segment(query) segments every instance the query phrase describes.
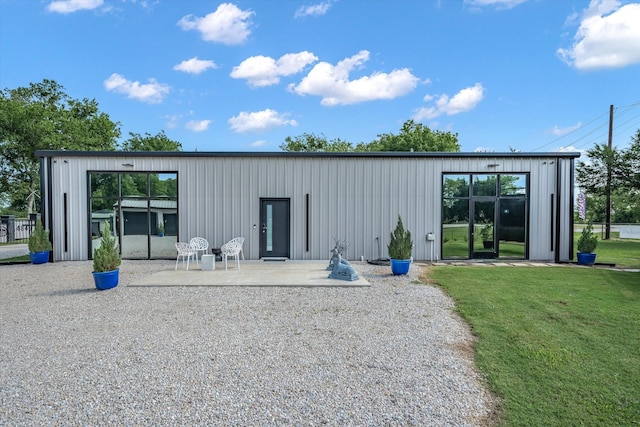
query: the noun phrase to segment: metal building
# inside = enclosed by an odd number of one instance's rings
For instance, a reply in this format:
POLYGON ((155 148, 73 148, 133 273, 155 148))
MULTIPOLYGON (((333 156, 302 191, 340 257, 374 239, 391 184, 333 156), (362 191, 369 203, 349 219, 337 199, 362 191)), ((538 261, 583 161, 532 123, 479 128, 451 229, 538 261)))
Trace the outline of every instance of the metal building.
POLYGON ((235 236, 245 237, 244 254, 247 259, 276 258, 303 260, 328 259, 336 241, 346 242, 348 260, 387 258, 388 239, 400 216, 414 239, 413 259, 419 260, 494 258, 564 262, 573 258, 573 181, 575 153, 302 153, 266 152, 102 152, 38 151, 41 162, 42 211, 45 227, 51 230, 54 261, 91 259, 92 250, 107 220, 118 237, 123 259, 175 259, 175 242, 203 236, 216 248, 235 236))

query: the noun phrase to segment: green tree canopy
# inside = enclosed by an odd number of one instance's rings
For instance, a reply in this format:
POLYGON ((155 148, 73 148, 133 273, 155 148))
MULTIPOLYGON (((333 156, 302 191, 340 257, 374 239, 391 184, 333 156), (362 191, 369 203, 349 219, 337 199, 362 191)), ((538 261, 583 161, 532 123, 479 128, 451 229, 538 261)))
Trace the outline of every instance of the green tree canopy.
POLYGON ((64 92, 64 88, 54 81, 45 79, 40 83, 32 83, 27 87, 12 89, 5 89, 0 92, 0 192, 7 194, 11 208, 33 212, 36 207, 36 195, 39 189, 39 161, 34 155, 36 150, 94 150, 109 151, 117 148, 117 140, 120 136, 119 123, 112 122, 108 115, 99 111, 97 101, 87 99, 77 100, 70 97, 64 92))
POLYGON ((154 136, 148 133, 143 136, 137 133, 130 132, 129 137, 122 145, 122 151, 182 151, 182 146, 180 142, 169 139, 163 131, 161 131, 154 136))
POLYGON ((328 140, 323 134, 319 135, 311 133, 303 133, 302 135, 294 137, 286 137, 284 143, 280 145, 280 150, 287 152, 348 152, 354 150, 352 144, 346 141, 339 139, 328 140))
POLYGON ((436 152, 460 152, 460 146, 458 139, 458 135, 447 132, 432 130, 428 127, 420 123, 415 123, 414 120, 408 120, 403 124, 398 135, 390 133, 378 135, 377 139, 368 144, 360 144, 355 148, 360 151, 393 151, 436 152))
POLYGON ((424 125, 408 120, 403 124, 398 135, 392 133, 378 135, 377 139, 369 143, 361 142, 355 146, 349 142, 341 139, 328 140, 323 134, 319 135, 304 133, 300 136, 286 138, 284 143, 279 146, 281 150, 289 152, 347 152, 356 151, 365 152, 398 151, 431 152, 435 151, 446 152, 459 152, 460 148, 457 135, 449 132, 435 131, 424 125))
POLYGON ((621 154, 615 147, 610 148, 605 144, 595 144, 594 148, 587 151, 587 155, 591 160, 588 162, 580 162, 576 168, 576 179, 579 186, 594 195, 602 195, 606 194, 607 188, 607 174, 611 171, 611 182, 613 187, 614 182, 618 180, 618 176, 617 172, 621 158, 621 154))
POLYGON ((587 194, 590 217, 595 221, 602 221, 605 217, 605 199, 607 192, 607 186, 608 174, 610 173, 611 182, 610 191, 612 203, 612 222, 635 222, 640 221, 638 214, 637 202, 640 195, 640 128, 632 138, 630 146, 626 149, 609 148, 607 144, 597 144, 591 149, 587 151, 588 161, 579 163, 576 168, 576 182, 587 194))
POLYGON ((626 187, 630 189, 640 190, 640 129, 638 129, 635 135, 632 139, 630 147, 622 153, 619 171, 618 170, 620 180, 624 185, 626 187))

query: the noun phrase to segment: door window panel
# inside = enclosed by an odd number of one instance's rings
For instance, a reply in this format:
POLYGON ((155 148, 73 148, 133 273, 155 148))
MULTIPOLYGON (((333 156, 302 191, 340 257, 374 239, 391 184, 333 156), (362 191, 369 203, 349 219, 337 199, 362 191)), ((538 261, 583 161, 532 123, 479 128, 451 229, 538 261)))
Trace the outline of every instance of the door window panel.
POLYGON ((502 258, 526 258, 526 224, 527 220, 526 215, 526 199, 500 199, 499 222, 497 233, 499 239, 500 251, 499 256, 502 258))

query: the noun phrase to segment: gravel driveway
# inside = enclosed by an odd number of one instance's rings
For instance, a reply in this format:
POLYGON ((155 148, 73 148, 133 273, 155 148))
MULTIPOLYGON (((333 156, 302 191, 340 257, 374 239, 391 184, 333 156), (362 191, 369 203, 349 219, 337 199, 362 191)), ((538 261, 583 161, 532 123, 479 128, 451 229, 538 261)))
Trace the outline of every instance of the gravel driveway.
POLYGON ((487 392, 472 362, 471 335, 467 326, 453 313, 453 302, 437 288, 415 283, 422 267, 414 264, 408 277, 392 277, 388 268, 354 262, 355 269, 373 285, 363 288, 126 287, 142 276, 173 265, 174 261, 123 261, 119 287, 108 291, 96 292, 91 278, 91 262, 76 261, 39 265, 0 266, 0 425, 133 425, 352 426, 407 425, 470 426, 491 424, 497 401, 487 392))

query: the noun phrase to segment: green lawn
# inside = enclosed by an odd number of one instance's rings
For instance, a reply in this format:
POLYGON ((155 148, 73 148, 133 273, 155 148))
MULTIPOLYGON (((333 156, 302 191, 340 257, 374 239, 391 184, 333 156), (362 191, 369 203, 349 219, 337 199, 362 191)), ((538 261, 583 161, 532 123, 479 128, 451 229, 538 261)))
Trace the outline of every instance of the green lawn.
POLYGON ((502 399, 502 424, 507 426, 640 425, 640 273, 617 271, 598 268, 548 267, 447 267, 430 267, 426 281, 439 283, 457 302, 457 308, 479 338, 476 348, 476 364, 486 376, 489 385, 502 399))
MULTIPOLYGON (((598 245, 595 251, 597 255, 596 260, 597 263, 612 263, 621 268, 631 268, 640 269, 640 240, 632 239, 620 239, 616 237, 617 233, 612 235, 612 239, 608 240, 598 240, 598 245)), ((574 234, 574 242, 577 242, 579 234, 574 234)))

